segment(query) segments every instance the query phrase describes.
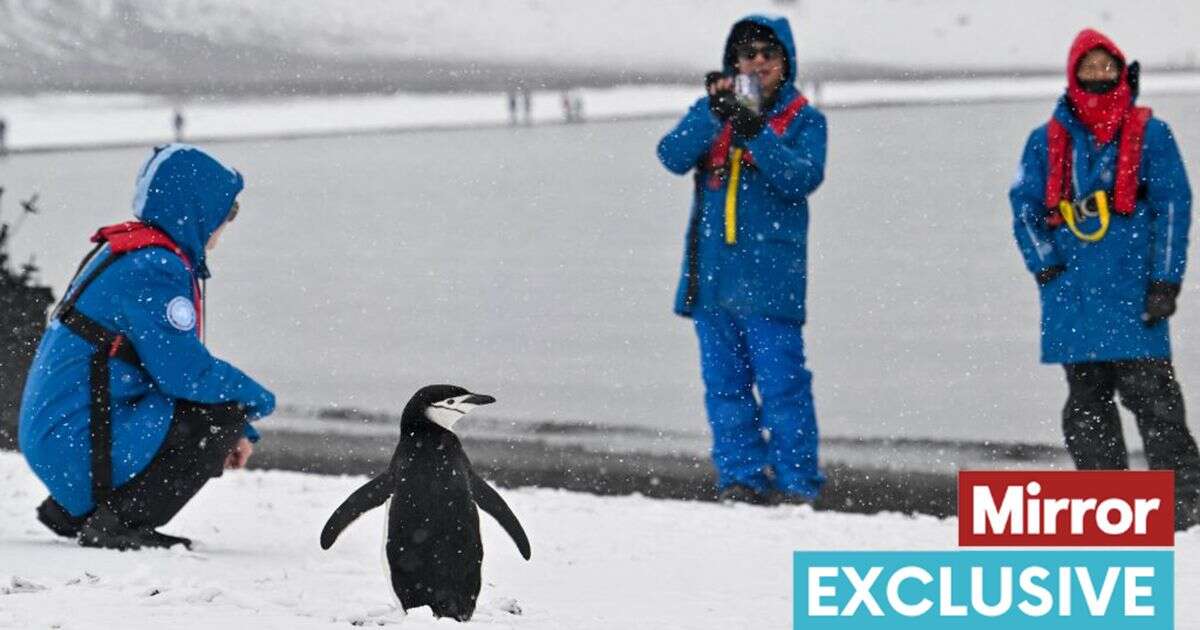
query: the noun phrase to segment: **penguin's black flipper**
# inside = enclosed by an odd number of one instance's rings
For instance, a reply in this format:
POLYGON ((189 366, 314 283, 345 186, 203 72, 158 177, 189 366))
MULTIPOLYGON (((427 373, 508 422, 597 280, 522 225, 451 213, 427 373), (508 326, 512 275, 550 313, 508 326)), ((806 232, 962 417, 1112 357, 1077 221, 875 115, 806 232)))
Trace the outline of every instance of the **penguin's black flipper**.
POLYGON ((327 550, 332 546, 342 531, 363 513, 381 505, 392 495, 395 485, 389 472, 385 472, 368 482, 351 494, 335 511, 328 520, 321 534, 320 543, 322 548, 327 550))
POLYGON ((529 560, 531 556, 531 550, 530 543, 520 523, 502 497, 484 480, 472 470, 470 474, 471 490, 476 504, 495 519, 506 531, 515 543, 524 559, 529 560))

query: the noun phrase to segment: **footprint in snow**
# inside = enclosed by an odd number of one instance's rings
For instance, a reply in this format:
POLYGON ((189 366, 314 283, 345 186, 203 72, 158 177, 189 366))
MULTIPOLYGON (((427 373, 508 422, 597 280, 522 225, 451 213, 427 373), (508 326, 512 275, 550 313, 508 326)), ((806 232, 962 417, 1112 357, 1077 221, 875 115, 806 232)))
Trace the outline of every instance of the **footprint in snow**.
POLYGON ((523 610, 515 598, 498 598, 492 601, 492 606, 502 611, 511 615, 519 616, 523 614, 523 610))
POLYGON ((70 579, 65 584, 69 586, 84 584, 85 583, 91 585, 98 583, 100 579, 98 576, 85 571, 83 575, 81 576, 70 579))
POLYGON ((11 586, 0 588, 0 594, 7 595, 25 593, 31 593, 46 590, 47 587, 27 579, 16 576, 12 576, 11 581, 11 586))

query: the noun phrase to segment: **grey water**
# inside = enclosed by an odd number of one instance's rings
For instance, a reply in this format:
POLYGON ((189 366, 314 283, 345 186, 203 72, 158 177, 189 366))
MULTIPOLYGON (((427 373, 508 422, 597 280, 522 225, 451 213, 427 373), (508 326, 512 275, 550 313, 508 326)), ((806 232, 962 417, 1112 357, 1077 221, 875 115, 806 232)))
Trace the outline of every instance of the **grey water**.
MULTIPOLYGON (((273 388, 282 404, 303 408, 337 407, 397 412, 417 387, 434 382, 458 383, 500 399, 489 411, 498 420, 564 422, 701 432, 705 429, 696 345, 690 323, 671 314, 690 200, 691 180, 670 175, 654 159, 655 142, 675 121, 660 119, 610 123, 213 144, 208 148, 247 176, 239 217, 210 258, 208 336, 210 348, 273 388)), ((1066 387, 1059 367, 1039 365, 1037 292, 1012 242, 1007 193, 1027 132, 1048 117, 1052 104, 1026 102, 831 110, 828 178, 811 200, 809 312, 806 334, 821 429, 826 436, 1060 442, 1059 418, 1066 387)), ((18 259, 35 253, 44 279, 61 293, 96 226, 128 219, 133 177, 147 151, 113 150, 14 155, 0 161, 0 183, 8 187, 7 213, 16 197, 39 191, 43 213, 28 220, 14 245, 18 259)), ((1200 409, 1200 297, 1190 274, 1173 325, 1177 368, 1191 409, 1200 409)), ((1151 103, 1177 134, 1193 182, 1200 181, 1200 97, 1155 97, 1151 103)))

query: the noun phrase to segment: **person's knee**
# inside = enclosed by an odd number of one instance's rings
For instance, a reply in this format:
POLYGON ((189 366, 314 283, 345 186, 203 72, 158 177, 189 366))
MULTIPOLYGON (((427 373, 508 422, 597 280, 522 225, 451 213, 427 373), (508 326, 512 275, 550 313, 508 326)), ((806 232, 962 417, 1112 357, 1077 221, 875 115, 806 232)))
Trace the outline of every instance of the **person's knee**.
POLYGON ((206 404, 183 400, 176 401, 175 416, 177 420, 201 423, 212 426, 240 426, 249 420, 247 410, 240 404, 235 402, 211 404, 206 404))
POLYGON ((812 373, 801 365, 794 365, 780 366, 776 369, 759 371, 757 385, 763 400, 764 407, 777 402, 781 402, 789 405, 810 403, 812 396, 812 373))
POLYGON ((794 322, 769 318, 762 318, 750 327, 748 347, 757 387, 764 400, 805 398, 811 396, 812 373, 807 369, 801 325, 794 322))
POLYGON ((1118 377, 1118 387, 1123 397, 1128 396, 1158 396, 1169 395, 1178 389, 1178 384, 1170 361, 1158 360, 1145 360, 1132 362, 1123 365, 1118 377))
POLYGON ((739 399, 752 395, 753 381, 753 373, 747 365, 733 357, 706 357, 702 364, 702 376, 707 394, 714 397, 728 399, 739 399))

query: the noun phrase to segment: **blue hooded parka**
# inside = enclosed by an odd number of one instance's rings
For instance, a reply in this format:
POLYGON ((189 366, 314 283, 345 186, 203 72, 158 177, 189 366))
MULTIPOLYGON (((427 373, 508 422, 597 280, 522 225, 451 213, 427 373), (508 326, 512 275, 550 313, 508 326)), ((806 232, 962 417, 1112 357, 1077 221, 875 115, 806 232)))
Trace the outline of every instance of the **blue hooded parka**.
MULTIPOLYGON (((808 196, 823 182, 826 157, 827 126, 824 116, 811 105, 805 105, 780 136, 768 126, 750 140, 734 139, 734 146, 750 149, 756 166, 742 169, 737 204, 737 243, 730 245, 724 242, 724 214, 728 180, 713 190, 706 185, 707 174, 702 163, 722 128, 722 122, 710 111, 708 95, 699 99, 657 146, 657 156, 670 172, 682 175, 695 169, 696 187, 680 282, 675 301, 675 313, 689 317, 696 308, 720 307, 738 316, 773 316, 804 322, 807 273, 808 196)), ((754 15, 743 19, 771 29, 786 51, 787 70, 772 108, 764 113, 768 119, 785 109, 796 95, 796 53, 790 26, 785 18, 754 15)), ((722 60, 725 73, 736 73, 729 50, 733 42, 727 42, 722 60)))
MULTIPOLYGON (((212 234, 225 220, 243 184, 242 176, 195 147, 181 143, 159 147, 138 173, 133 210, 138 219, 165 232, 188 256, 193 270, 168 249, 153 247, 124 254, 82 292, 74 308, 109 330, 126 335, 142 362, 141 368, 111 358, 112 484, 118 488, 143 470, 157 454, 170 426, 176 402, 181 399, 204 404, 241 402, 254 420, 272 413, 275 396, 237 368, 209 354, 195 332, 195 318, 178 315, 193 305, 193 279, 208 278, 204 247, 212 234)), ((39 346, 26 383, 20 412, 19 445, 30 466, 54 497, 73 516, 83 516, 94 508, 91 485, 89 390, 89 361, 95 349, 55 319, 49 326, 39 346)), ((106 244, 78 276, 78 283, 110 255, 106 244)), ((247 436, 257 440, 257 433, 247 425, 247 436)), ((74 282, 65 295, 74 293, 74 282)))
MULTIPOLYGON (((1191 204, 1191 194, 1183 162, 1171 131, 1165 122, 1153 117, 1146 124, 1139 176, 1139 193, 1134 212, 1129 217, 1114 213, 1107 233, 1098 242, 1087 242, 1076 237, 1065 224, 1055 228, 1047 226, 1044 193, 1047 171, 1047 125, 1034 129, 1026 144, 1018 173, 1010 192, 1016 242, 1028 270, 1033 274, 1060 264, 1066 271, 1039 289, 1042 308, 1041 331, 1041 358, 1044 363, 1075 363, 1171 357, 1167 320, 1147 327, 1142 320, 1149 283, 1157 280, 1179 285, 1185 272, 1191 204)), ((1111 196, 1120 137, 1100 147, 1086 126, 1074 115, 1066 97, 1061 98, 1052 116, 1068 130, 1072 140, 1073 188, 1078 199, 1103 189, 1111 196)), ((1097 216, 1079 221, 1079 230, 1085 234, 1097 231, 1101 223, 1097 216)))

